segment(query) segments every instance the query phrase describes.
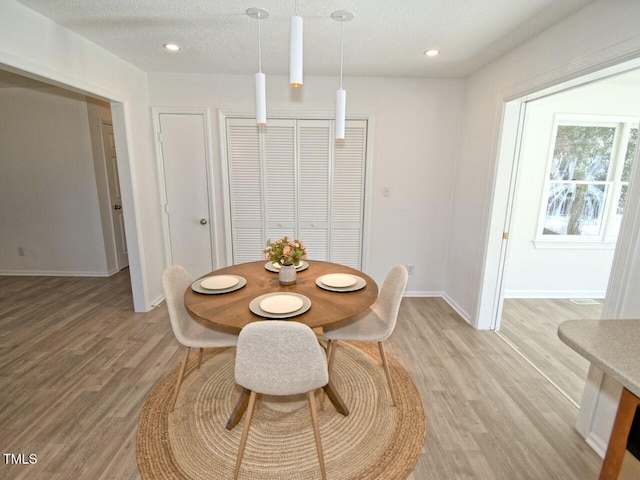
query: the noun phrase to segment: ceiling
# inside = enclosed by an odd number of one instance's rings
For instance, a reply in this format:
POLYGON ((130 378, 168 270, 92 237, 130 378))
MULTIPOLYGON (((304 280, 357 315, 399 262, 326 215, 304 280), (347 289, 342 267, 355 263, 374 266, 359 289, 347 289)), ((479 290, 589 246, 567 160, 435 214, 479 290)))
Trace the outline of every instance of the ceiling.
MULTIPOLYGON (((395 2, 387 0, 298 0, 298 12, 304 19, 304 74, 336 77, 339 73, 340 24, 329 17, 335 10, 348 10, 354 14, 354 19, 344 24, 345 54, 344 76, 437 77, 464 77, 589 4, 594 0, 406 0, 395 2), (440 49, 440 56, 429 58, 422 53, 429 48, 440 49)), ((22 4, 48 17, 147 72, 250 74, 257 71, 257 21, 244 13, 248 7, 265 8, 271 15, 262 22, 263 71, 267 74, 288 74, 289 20, 295 9, 295 0, 191 0, 178 2, 172 0, 17 0, 22 4), (180 44, 183 50, 170 54, 161 47, 168 42, 180 44)))

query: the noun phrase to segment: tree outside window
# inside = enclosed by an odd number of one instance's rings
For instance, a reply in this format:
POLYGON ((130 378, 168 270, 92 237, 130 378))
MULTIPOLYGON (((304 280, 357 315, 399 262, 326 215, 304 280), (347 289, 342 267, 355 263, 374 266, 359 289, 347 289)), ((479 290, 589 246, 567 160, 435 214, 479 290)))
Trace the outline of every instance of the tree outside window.
POLYGON ((637 121, 630 120, 619 122, 592 120, 587 121, 565 120, 560 119, 557 124, 547 177, 544 211, 540 231, 543 240, 576 240, 605 241, 615 238, 618 233, 628 190, 628 184, 638 138, 637 121))

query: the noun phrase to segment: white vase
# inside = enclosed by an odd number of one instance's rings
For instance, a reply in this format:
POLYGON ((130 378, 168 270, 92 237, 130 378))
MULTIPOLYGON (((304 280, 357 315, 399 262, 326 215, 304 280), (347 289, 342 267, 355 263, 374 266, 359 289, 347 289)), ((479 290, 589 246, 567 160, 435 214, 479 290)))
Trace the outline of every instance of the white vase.
POLYGON ((279 283, 282 285, 292 285, 296 283, 297 275, 296 267, 292 265, 283 265, 279 271, 279 283))

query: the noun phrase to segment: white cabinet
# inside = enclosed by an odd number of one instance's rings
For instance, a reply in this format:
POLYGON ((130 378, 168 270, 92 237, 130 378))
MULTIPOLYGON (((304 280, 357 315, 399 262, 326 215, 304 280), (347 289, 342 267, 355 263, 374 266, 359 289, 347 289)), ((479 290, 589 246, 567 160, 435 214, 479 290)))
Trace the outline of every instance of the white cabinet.
POLYGON ((232 263, 239 263, 260 259, 267 239, 276 239, 287 235, 303 240, 309 251, 308 258, 333 261, 361 269, 364 202, 367 120, 347 120, 346 140, 338 141, 333 140, 333 119, 270 119, 266 127, 258 128, 254 119, 226 117, 225 121, 226 133, 226 154, 229 196, 227 210, 231 233, 230 246, 232 263))

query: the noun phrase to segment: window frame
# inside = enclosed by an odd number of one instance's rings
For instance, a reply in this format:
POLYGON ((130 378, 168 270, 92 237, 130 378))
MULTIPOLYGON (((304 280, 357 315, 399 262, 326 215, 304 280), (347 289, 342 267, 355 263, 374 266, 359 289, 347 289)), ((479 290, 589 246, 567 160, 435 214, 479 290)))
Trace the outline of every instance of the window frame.
POLYGON ((618 205, 623 186, 628 186, 629 181, 622 181, 622 177, 630 132, 634 128, 639 128, 640 118, 631 116, 593 115, 585 114, 555 114, 552 126, 551 138, 549 143, 542 191, 539 206, 539 213, 533 242, 536 248, 570 248, 615 249, 619 229, 615 229, 618 205), (569 180, 561 181, 554 181, 550 177, 559 126, 615 127, 615 131, 606 181, 569 180), (593 184, 605 186, 600 231, 599 235, 543 235, 550 190, 553 183, 593 184))

